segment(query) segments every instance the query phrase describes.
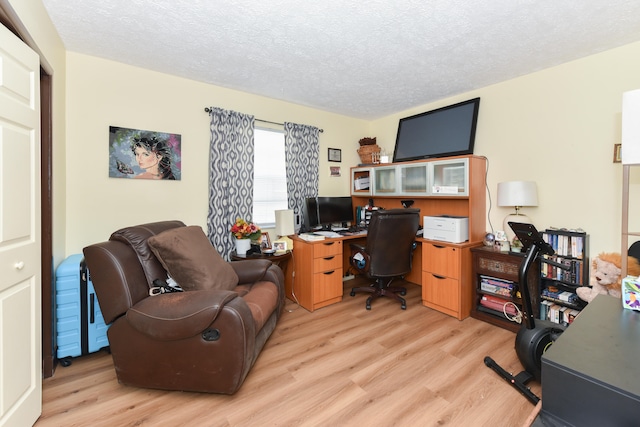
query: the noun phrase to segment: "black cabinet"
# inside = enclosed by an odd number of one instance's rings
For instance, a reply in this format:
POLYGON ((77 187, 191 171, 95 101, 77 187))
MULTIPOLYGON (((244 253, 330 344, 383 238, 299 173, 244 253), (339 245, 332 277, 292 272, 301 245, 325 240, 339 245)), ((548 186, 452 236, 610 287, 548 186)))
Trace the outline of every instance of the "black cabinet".
MULTIPOLYGON (((515 316, 514 311, 522 310, 522 303, 520 290, 522 286, 519 282, 519 269, 524 258, 524 254, 495 251, 492 247, 485 247, 471 248, 473 263, 473 297, 471 315, 473 317, 515 332, 520 329, 520 324, 509 319, 515 316)), ((529 272, 527 280, 532 301, 534 316, 538 317, 539 297, 539 264, 537 260, 529 272)))

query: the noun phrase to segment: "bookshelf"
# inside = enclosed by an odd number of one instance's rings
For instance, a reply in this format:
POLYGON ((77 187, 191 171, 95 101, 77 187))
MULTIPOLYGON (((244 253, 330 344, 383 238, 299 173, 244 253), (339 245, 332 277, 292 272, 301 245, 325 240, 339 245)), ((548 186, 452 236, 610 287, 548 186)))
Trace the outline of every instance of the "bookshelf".
MULTIPOLYGON (((497 251, 492 247, 484 246, 471 249, 473 264, 472 280, 473 284, 473 296, 471 316, 475 318, 515 332, 520 329, 520 324, 510 320, 504 314, 502 307, 506 304, 507 315, 513 318, 515 307, 522 311, 522 301, 520 297, 519 268, 524 258, 524 254, 497 251)), ((539 297, 539 264, 537 260, 535 265, 530 270, 527 280, 535 317, 538 317, 539 297)))
POLYGON ((567 326, 587 304, 576 295, 577 287, 589 285, 588 236, 585 232, 561 229, 548 229, 542 232, 543 239, 551 245, 556 253, 552 256, 544 256, 553 261, 570 266, 570 270, 564 270, 545 263, 541 263, 540 274, 540 297, 539 318, 544 319, 567 326))

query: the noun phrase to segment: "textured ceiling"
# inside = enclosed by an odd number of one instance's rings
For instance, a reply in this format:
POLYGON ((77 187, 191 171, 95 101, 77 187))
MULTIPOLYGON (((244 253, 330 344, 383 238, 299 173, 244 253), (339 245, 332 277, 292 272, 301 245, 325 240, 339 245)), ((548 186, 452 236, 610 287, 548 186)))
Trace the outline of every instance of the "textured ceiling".
POLYGON ((373 0, 363 3, 346 0, 324 0, 316 2, 297 0, 42 0, 68 50, 225 87, 235 89, 358 118, 373 119, 640 40, 640 0, 373 0))

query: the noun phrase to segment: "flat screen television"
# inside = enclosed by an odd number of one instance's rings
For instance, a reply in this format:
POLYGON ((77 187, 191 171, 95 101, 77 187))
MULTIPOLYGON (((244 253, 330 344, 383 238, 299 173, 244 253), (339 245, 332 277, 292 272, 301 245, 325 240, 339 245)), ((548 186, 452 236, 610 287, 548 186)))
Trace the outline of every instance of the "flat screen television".
POLYGON ((394 153, 393 162, 400 162, 421 159, 473 154, 480 98, 475 98, 470 100, 400 119, 398 129, 394 153))
POLYGON ((305 199, 304 214, 304 231, 309 231, 320 227, 330 231, 332 224, 339 224, 340 227, 346 226, 346 222, 353 222, 354 216, 352 201, 351 197, 347 196, 341 197, 326 197, 320 196, 305 199))

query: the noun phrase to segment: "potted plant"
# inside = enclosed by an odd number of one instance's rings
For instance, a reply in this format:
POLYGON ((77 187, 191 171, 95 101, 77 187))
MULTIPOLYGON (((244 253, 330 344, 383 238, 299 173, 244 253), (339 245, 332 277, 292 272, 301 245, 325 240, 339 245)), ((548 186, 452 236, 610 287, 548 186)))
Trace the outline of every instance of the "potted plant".
POLYGON ((239 255, 246 255, 247 251, 250 249, 252 240, 258 240, 262 237, 261 229, 256 225, 238 217, 230 230, 235 238, 236 252, 239 255))

